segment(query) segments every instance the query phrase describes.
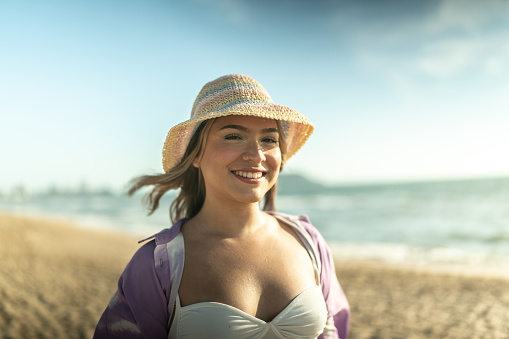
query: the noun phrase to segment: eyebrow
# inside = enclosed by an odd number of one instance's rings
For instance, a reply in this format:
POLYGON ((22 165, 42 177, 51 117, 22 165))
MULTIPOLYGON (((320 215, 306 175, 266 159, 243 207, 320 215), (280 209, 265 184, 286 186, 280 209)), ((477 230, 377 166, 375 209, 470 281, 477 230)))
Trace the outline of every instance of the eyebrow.
MULTIPOLYGON (((226 125, 222 127, 218 130, 231 129, 235 129, 245 132, 249 131, 247 130, 249 129, 245 127, 240 125, 226 125)), ((279 129, 275 128, 264 128, 266 129, 262 129, 262 133, 277 133, 279 129)))

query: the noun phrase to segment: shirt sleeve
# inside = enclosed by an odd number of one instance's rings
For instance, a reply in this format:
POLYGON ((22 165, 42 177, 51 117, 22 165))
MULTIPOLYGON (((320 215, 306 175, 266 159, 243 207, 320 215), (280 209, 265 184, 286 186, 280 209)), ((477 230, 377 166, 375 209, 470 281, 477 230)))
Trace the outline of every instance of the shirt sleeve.
POLYGON ((323 339, 336 338, 346 339, 348 334, 349 328, 350 308, 346 297, 341 287, 337 278, 333 257, 329 247, 319 232, 311 224, 307 216, 302 216, 301 221, 313 240, 319 253, 321 262, 321 270, 320 277, 322 289, 328 312, 328 319, 323 334, 318 338, 323 339))
POLYGON ((332 321, 337 332, 336 337, 329 332, 329 336, 325 336, 322 338, 335 338, 346 339, 348 334, 350 311, 348 302, 337 278, 334 262, 332 255, 329 248, 323 239, 321 240, 319 250, 322 261, 322 285, 325 299, 329 314, 329 317, 333 319, 332 321))
POLYGON ((167 339, 167 300, 156 273, 154 258, 155 241, 151 241, 140 248, 135 254, 124 270, 118 282, 118 288, 101 317, 95 329, 94 339, 118 338, 134 339, 143 338, 167 339))

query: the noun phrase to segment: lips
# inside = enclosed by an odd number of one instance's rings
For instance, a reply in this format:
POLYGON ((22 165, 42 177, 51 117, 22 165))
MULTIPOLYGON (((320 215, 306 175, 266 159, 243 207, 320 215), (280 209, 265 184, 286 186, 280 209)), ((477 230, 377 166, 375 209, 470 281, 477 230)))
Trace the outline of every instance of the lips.
POLYGON ((263 172, 258 171, 256 172, 238 171, 233 171, 231 172, 238 176, 250 179, 258 179, 264 176, 266 174, 263 172))

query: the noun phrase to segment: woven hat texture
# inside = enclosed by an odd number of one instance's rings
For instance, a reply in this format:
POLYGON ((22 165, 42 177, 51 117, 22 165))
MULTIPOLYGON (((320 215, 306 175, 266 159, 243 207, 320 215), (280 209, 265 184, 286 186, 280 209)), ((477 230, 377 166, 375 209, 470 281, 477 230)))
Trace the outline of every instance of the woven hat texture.
POLYGON ((164 171, 167 172, 176 166, 182 159, 192 136, 202 121, 214 118, 232 115, 239 115, 252 116, 280 120, 287 146, 285 161, 292 157, 303 145, 313 132, 314 126, 305 116, 291 108, 273 103, 269 93, 254 79, 245 75, 234 74, 224 76, 205 84, 197 96, 192 109, 190 119, 171 128, 167 135, 162 152, 163 158, 162 162, 164 171))

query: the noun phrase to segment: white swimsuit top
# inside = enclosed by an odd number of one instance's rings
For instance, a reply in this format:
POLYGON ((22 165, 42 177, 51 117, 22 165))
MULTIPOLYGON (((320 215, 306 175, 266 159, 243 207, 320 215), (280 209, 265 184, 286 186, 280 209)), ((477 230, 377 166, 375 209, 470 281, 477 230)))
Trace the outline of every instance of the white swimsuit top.
MULTIPOLYGON (((173 318, 168 336, 169 339, 183 338, 202 339, 208 338, 235 339, 305 338, 316 338, 323 332, 327 321, 327 309, 320 285, 306 289, 298 295, 270 322, 266 322, 232 306, 217 302, 201 302, 182 307, 178 293, 183 265, 177 265, 179 261, 170 261, 170 270, 173 274, 172 278, 175 297, 174 308, 169 312, 171 320, 173 314, 173 318)), ((276 214, 276 218, 293 227, 307 250, 312 261, 316 279, 319 281, 321 266, 318 253, 309 236, 299 223, 292 222, 276 214)), ((168 246, 168 257, 174 257, 178 251, 184 254, 184 242, 181 232, 173 241, 172 246, 168 246)))
POLYGON ((270 322, 266 322, 232 306, 216 302, 202 302, 182 307, 177 294, 174 317, 168 338, 172 339, 181 338, 203 339, 207 338, 238 339, 245 339, 296 338, 316 338, 323 332, 327 319, 327 310, 320 286, 314 286, 303 291, 296 297, 270 322))

